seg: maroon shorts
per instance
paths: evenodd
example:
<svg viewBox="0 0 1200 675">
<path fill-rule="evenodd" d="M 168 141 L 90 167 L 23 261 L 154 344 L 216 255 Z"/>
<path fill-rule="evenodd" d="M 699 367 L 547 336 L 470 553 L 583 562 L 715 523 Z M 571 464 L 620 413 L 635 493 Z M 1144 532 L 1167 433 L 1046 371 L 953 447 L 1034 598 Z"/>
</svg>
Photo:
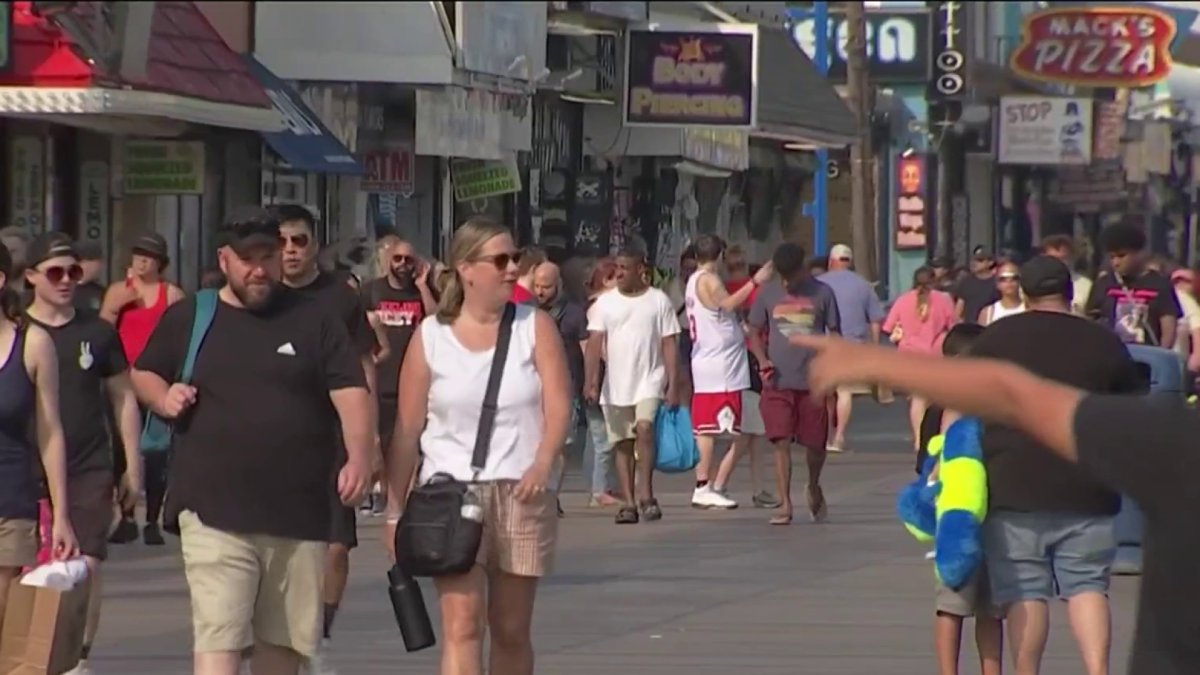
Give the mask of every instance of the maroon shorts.
<svg viewBox="0 0 1200 675">
<path fill-rule="evenodd" d="M 773 442 L 789 439 L 807 448 L 815 450 L 825 450 L 828 438 L 829 412 L 825 398 L 815 398 L 807 391 L 776 389 L 764 385 L 761 396 L 760 409 L 764 424 L 766 437 Z"/>
</svg>

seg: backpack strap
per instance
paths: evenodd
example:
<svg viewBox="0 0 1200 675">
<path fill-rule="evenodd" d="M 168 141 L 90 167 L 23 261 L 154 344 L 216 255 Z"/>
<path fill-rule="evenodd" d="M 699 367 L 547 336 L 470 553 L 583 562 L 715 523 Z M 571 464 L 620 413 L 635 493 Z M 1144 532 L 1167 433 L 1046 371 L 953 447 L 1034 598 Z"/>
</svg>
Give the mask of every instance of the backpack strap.
<svg viewBox="0 0 1200 675">
<path fill-rule="evenodd" d="M 476 476 L 484 469 L 489 450 L 495 419 L 498 409 L 498 395 L 510 345 L 516 307 L 513 303 L 509 302 L 505 307 L 500 323 L 489 377 L 481 411 L 476 441 L 471 462 L 472 468 Z"/>
<path fill-rule="evenodd" d="M 180 375 L 180 383 L 190 383 L 200 348 L 212 324 L 215 314 L 218 300 L 217 291 L 213 289 L 200 290 L 196 295 L 196 306 L 191 329 L 186 356 Z"/>
</svg>

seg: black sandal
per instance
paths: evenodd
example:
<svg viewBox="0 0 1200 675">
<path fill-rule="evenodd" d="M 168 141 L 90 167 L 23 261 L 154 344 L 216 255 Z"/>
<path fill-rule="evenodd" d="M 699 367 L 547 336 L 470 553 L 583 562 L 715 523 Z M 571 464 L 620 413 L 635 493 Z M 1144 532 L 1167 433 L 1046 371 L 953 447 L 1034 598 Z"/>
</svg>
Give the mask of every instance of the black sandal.
<svg viewBox="0 0 1200 675">
<path fill-rule="evenodd" d="M 635 524 L 639 522 L 639 516 L 638 511 L 635 507 L 628 505 L 624 505 L 619 508 L 616 514 L 615 521 L 616 524 Z"/>
<path fill-rule="evenodd" d="M 662 519 L 663 515 L 662 511 L 656 499 L 651 499 L 640 504 L 641 514 L 644 519 L 648 522 L 657 521 Z"/>
</svg>

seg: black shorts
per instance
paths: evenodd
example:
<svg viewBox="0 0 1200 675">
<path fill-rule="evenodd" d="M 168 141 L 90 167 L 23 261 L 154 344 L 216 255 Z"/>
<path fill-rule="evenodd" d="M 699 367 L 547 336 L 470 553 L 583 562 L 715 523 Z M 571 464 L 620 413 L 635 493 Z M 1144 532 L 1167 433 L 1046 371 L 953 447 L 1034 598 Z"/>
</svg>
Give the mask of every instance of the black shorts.
<svg viewBox="0 0 1200 675">
<path fill-rule="evenodd" d="M 378 414 L 379 426 L 378 430 L 381 442 L 381 449 L 385 458 L 388 456 L 389 450 L 393 435 L 397 416 L 398 400 L 395 398 L 380 398 L 378 402 L 379 416 Z"/>
</svg>

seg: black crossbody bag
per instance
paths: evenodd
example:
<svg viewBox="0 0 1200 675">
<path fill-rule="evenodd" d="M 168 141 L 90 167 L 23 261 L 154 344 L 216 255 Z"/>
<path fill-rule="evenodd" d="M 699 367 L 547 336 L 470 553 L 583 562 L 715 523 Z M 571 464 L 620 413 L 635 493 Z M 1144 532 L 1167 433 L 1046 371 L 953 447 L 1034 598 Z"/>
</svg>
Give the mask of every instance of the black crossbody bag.
<svg viewBox="0 0 1200 675">
<path fill-rule="evenodd" d="M 468 572 L 475 564 L 483 533 L 483 509 L 471 484 L 460 481 L 445 473 L 437 473 L 424 485 L 416 486 L 410 494 L 395 534 L 395 548 L 398 566 L 411 577 L 434 577 L 458 575 Z M 516 305 L 508 302 L 502 315 L 479 423 L 471 464 L 476 479 L 486 463 L 497 410 L 497 399 L 510 344 Z"/>
</svg>

